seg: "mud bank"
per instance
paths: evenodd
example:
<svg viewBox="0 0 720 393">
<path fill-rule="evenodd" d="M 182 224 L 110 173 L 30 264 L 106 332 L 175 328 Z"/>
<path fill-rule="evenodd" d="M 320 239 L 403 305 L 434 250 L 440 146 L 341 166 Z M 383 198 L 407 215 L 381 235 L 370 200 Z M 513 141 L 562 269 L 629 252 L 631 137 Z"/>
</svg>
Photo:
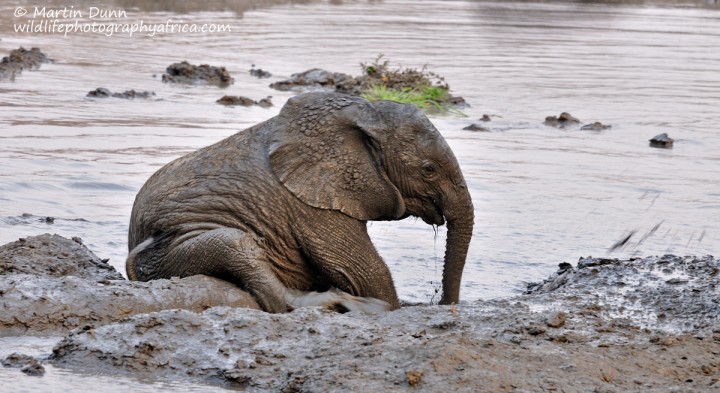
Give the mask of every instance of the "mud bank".
<svg viewBox="0 0 720 393">
<path fill-rule="evenodd" d="M 456 306 L 414 306 L 375 316 L 356 313 L 341 314 L 319 309 L 300 309 L 288 314 L 268 314 L 254 309 L 214 306 L 228 300 L 212 298 L 234 290 L 211 280 L 181 290 L 187 296 L 177 305 L 157 296 L 148 284 L 109 280 L 103 285 L 102 274 L 58 277 L 24 268 L 0 275 L 3 285 L 13 282 L 25 285 L 23 304 L 16 289 L 2 289 L 3 316 L 12 309 L 7 304 L 24 309 L 24 315 L 45 315 L 48 307 L 65 307 L 66 319 L 21 321 L 17 315 L 0 327 L 4 333 L 29 334 L 41 332 L 53 323 L 62 324 L 74 311 L 69 305 L 57 306 L 71 297 L 86 310 L 95 302 L 106 304 L 95 308 L 113 310 L 113 302 L 132 311 L 120 317 L 86 318 L 40 361 L 82 372 L 131 375 L 140 378 L 186 380 L 254 391 L 403 391 L 532 392 L 544 391 L 619 392 L 711 391 L 720 387 L 720 314 L 718 278 L 720 264 L 716 258 L 663 256 L 629 260 L 581 258 L 575 266 L 565 263 L 545 282 L 528 285 L 527 293 L 508 299 L 466 303 Z M 47 235 L 39 238 L 54 241 L 31 250 L 46 250 L 38 255 L 35 265 L 53 262 L 47 251 L 70 242 L 78 250 L 83 269 L 97 270 L 79 243 Z M 32 252 L 16 242 L 2 248 L 0 261 L 21 250 L 22 258 L 32 258 Z M 177 301 L 181 279 L 158 282 Z M 158 302 L 175 308 L 152 312 L 144 304 Z M 50 279 L 63 288 L 51 293 L 44 292 L 49 283 Z M 101 294 L 107 290 L 109 302 Z"/>
<path fill-rule="evenodd" d="M 67 239 L 57 235 L 42 235 L 18 240 L 0 247 L 0 336 L 66 334 L 69 330 L 89 324 L 102 324 L 120 320 L 135 314 L 178 308 L 201 311 L 214 306 L 232 304 L 236 307 L 248 307 L 259 308 L 253 298 L 235 286 L 224 281 L 204 276 L 195 276 L 182 279 L 162 280 L 147 283 L 127 281 L 105 261 L 101 260 L 83 245 L 79 238 Z"/>
</svg>

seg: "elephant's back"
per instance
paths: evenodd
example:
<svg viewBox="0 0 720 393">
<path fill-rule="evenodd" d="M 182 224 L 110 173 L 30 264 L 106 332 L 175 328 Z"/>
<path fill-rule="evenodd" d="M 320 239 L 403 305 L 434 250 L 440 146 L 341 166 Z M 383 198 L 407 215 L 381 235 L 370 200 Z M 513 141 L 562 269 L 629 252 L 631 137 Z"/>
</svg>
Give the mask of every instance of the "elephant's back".
<svg viewBox="0 0 720 393">
<path fill-rule="evenodd" d="M 272 188 L 273 177 L 268 168 L 262 133 L 256 131 L 262 124 L 233 135 L 223 140 L 176 159 L 162 167 L 149 178 L 137 194 L 131 214 L 128 244 L 130 250 L 155 233 L 172 229 L 180 235 L 197 227 L 229 226 L 233 227 L 242 226 L 242 211 L 248 209 L 259 190 Z"/>
</svg>

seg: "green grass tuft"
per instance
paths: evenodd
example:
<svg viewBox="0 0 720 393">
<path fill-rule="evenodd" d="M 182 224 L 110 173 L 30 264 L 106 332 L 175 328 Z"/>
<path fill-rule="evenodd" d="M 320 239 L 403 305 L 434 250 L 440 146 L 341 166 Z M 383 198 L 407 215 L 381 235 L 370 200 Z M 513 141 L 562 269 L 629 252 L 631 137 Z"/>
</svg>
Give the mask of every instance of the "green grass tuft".
<svg viewBox="0 0 720 393">
<path fill-rule="evenodd" d="M 449 94 L 447 89 L 441 86 L 422 86 L 413 89 L 407 88 L 400 89 L 392 88 L 382 85 L 375 85 L 363 91 L 362 97 L 369 101 L 392 101 L 400 103 L 414 105 L 429 112 L 442 113 L 452 113 L 462 116 L 466 116 L 463 112 L 446 103 L 448 100 Z"/>
</svg>

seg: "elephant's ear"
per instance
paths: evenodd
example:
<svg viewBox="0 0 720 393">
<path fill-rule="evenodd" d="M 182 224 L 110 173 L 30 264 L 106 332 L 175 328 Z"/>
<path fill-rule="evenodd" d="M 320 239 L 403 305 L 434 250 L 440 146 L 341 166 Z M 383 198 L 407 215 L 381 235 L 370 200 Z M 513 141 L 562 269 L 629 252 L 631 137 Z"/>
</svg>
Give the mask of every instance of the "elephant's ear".
<svg viewBox="0 0 720 393">
<path fill-rule="evenodd" d="M 399 218 L 405 213 L 405 206 L 399 191 L 389 179 L 382 165 L 381 139 L 384 131 L 382 119 L 370 103 L 361 99 L 333 93 L 308 93 L 290 99 L 281 112 L 272 135 L 269 151 L 270 166 L 280 182 L 298 198 L 309 205 L 324 209 L 338 210 L 359 220 L 370 220 L 382 218 Z"/>
</svg>

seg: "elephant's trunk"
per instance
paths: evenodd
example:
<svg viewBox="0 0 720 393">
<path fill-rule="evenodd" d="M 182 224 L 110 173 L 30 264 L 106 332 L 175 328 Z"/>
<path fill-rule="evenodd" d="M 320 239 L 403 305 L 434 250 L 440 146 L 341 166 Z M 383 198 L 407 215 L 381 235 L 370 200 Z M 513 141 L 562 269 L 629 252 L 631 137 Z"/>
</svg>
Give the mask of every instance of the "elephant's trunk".
<svg viewBox="0 0 720 393">
<path fill-rule="evenodd" d="M 443 277 L 443 291 L 440 304 L 451 304 L 459 302 L 460 284 L 474 225 L 474 209 L 469 191 L 464 182 L 459 186 L 455 186 L 455 191 L 448 196 L 443 211 L 448 227 Z"/>
</svg>

